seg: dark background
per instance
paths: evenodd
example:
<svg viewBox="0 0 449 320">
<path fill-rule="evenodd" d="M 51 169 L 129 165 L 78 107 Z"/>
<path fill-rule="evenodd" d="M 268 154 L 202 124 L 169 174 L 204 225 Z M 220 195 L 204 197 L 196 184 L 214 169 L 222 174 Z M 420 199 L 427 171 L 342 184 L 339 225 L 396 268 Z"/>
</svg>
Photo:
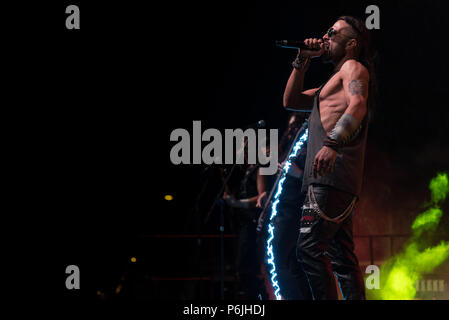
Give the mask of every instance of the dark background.
<svg viewBox="0 0 449 320">
<path fill-rule="evenodd" d="M 166 234 L 217 233 L 217 214 L 205 225 L 198 224 L 198 212 L 194 211 L 195 200 L 204 181 L 200 173 L 204 166 L 173 166 L 170 161 L 170 133 L 177 128 L 192 129 L 192 120 L 202 120 L 202 128 L 238 128 L 265 118 L 269 128 L 284 128 L 288 114 L 282 107 L 282 94 L 296 53 L 292 50 L 274 48 L 274 40 L 321 37 L 339 15 L 350 14 L 366 19 L 365 8 L 372 3 L 380 7 L 380 30 L 372 30 L 378 85 L 377 103 L 370 128 L 367 161 L 367 173 L 388 187 L 390 198 L 398 207 L 413 199 L 421 203 L 430 197 L 426 185 L 435 174 L 448 169 L 448 112 L 447 6 L 444 1 L 408 1 L 368 2 L 362 1 L 228 2 L 166 2 L 157 4 L 134 2 L 76 1 L 72 3 L 34 5 L 26 11 L 41 12 L 33 21 L 22 15 L 9 27 L 19 29 L 23 37 L 19 38 L 21 63 L 16 81 L 25 89 L 17 93 L 16 105 L 22 118 L 32 123 L 24 148 L 27 155 L 24 160 L 30 181 L 25 187 L 34 195 L 29 202 L 37 214 L 30 221 L 38 230 L 37 238 L 46 240 L 38 252 L 40 262 L 52 272 L 42 282 L 55 284 L 55 292 L 68 299 L 98 299 L 97 290 L 110 300 L 119 282 L 125 286 L 124 298 L 181 299 L 196 291 L 187 284 L 155 284 L 154 278 L 198 275 L 197 250 L 194 240 L 162 240 L 152 236 Z M 306 88 L 318 87 L 329 75 L 333 68 L 315 60 L 306 75 Z M 65 267 L 70 264 L 79 265 L 82 290 L 72 293 L 64 288 Z M 65 30 L 65 6 L 78 3 L 81 13 L 81 30 Z M 220 183 L 213 175 L 200 204 L 199 217 L 203 218 Z M 216 254 L 205 258 L 203 274 L 217 272 L 218 246 L 215 242 L 202 251 Z M 175 196 L 173 201 L 164 201 L 166 193 Z M 136 265 L 129 262 L 132 255 L 138 258 Z M 232 244 L 227 251 L 232 257 Z"/>
</svg>

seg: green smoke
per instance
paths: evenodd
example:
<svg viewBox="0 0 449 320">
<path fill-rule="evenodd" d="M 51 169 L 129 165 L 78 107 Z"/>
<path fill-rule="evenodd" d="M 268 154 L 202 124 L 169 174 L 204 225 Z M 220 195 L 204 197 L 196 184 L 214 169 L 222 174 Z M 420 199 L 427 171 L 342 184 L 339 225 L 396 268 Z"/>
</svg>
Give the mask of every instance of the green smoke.
<svg viewBox="0 0 449 320">
<path fill-rule="evenodd" d="M 421 238 L 422 232 L 431 232 L 435 230 L 439 223 L 443 213 L 439 206 L 446 198 L 449 191 L 448 177 L 446 173 L 440 173 L 430 181 L 429 188 L 431 192 L 432 207 L 417 216 L 412 225 L 412 235 L 403 252 L 389 259 L 385 264 L 381 266 L 381 289 L 372 293 L 375 298 L 385 300 L 402 300 L 415 299 L 416 291 L 415 283 L 425 274 L 431 272 L 449 257 L 449 242 L 445 241 L 441 241 L 438 245 L 431 247 L 425 247 L 424 242 Z"/>
<path fill-rule="evenodd" d="M 428 231 L 433 230 L 437 227 L 439 222 L 442 215 L 442 211 L 440 208 L 436 207 L 432 207 L 421 214 L 417 217 L 412 225 L 412 229 L 413 233 L 414 236 L 418 236 L 424 231 Z"/>
<path fill-rule="evenodd" d="M 425 249 L 420 251 L 417 243 L 410 243 L 405 250 L 405 252 L 395 257 L 395 260 L 389 268 L 389 272 L 384 275 L 382 271 L 381 275 L 387 278 L 383 285 L 379 294 L 381 299 L 386 300 L 402 300 L 413 299 L 416 294 L 415 282 L 420 279 L 422 274 L 429 273 L 435 268 L 445 261 L 449 256 L 449 242 L 442 241 L 439 245 Z"/>
<path fill-rule="evenodd" d="M 449 184 L 448 177 L 446 173 L 439 173 L 436 177 L 432 179 L 429 185 L 429 189 L 431 190 L 431 196 L 433 204 L 437 205 L 439 203 L 445 200 L 447 195 L 449 192 Z"/>
</svg>

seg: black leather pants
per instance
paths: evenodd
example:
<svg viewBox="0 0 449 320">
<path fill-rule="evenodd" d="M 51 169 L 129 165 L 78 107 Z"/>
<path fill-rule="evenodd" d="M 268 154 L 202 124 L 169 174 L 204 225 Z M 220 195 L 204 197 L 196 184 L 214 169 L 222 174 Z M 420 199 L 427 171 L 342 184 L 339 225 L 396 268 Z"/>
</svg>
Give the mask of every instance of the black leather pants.
<svg viewBox="0 0 449 320">
<path fill-rule="evenodd" d="M 297 243 L 297 257 L 306 274 L 315 300 L 338 300 L 337 290 L 333 274 L 334 273 L 338 281 L 344 299 L 355 300 L 365 300 L 365 292 L 363 279 L 356 255 L 354 253 L 354 247 L 352 226 L 353 209 L 342 222 L 333 222 L 324 218 L 315 210 L 303 209 L 300 224 L 300 232 Z M 319 185 L 312 185 L 313 191 L 318 205 L 328 218 L 335 218 L 347 209 L 354 197 L 353 195 L 338 190 L 329 186 Z M 308 205 L 310 201 L 306 200 L 305 204 Z"/>
<path fill-rule="evenodd" d="M 296 243 L 299 232 L 299 224 L 303 202 L 305 198 L 305 194 L 301 194 L 302 179 L 295 178 L 288 175 L 283 185 L 283 192 L 280 197 L 277 209 L 277 214 L 273 221 L 273 225 L 275 229 L 275 236 L 272 243 L 275 256 L 277 278 L 280 288 L 280 292 L 284 299 L 289 300 L 311 300 L 312 297 L 307 279 L 305 274 L 296 258 Z"/>
</svg>

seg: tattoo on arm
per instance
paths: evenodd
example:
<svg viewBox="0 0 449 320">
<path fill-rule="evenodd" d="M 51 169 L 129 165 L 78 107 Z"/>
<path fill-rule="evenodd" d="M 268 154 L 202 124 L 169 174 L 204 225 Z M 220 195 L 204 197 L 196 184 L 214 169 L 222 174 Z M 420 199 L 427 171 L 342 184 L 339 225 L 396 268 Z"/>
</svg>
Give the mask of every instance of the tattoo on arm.
<svg viewBox="0 0 449 320">
<path fill-rule="evenodd" d="M 337 142 L 339 146 L 343 146 L 350 142 L 355 136 L 357 136 L 361 129 L 361 122 L 356 119 L 353 115 L 349 114 L 343 114 L 336 124 L 332 131 L 330 133 L 329 137 Z"/>
<path fill-rule="evenodd" d="M 348 84 L 349 92 L 350 92 L 352 96 L 358 94 L 362 95 L 363 97 L 364 89 L 364 84 L 362 81 L 358 80 L 353 80 Z"/>
</svg>

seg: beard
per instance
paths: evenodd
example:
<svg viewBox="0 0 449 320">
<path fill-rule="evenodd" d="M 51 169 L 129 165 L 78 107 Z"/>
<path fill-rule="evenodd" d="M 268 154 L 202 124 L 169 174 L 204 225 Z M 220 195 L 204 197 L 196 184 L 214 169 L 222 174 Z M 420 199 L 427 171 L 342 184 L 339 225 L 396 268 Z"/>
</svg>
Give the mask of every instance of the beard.
<svg viewBox="0 0 449 320">
<path fill-rule="evenodd" d="M 334 63 L 334 64 L 340 60 L 345 56 L 345 53 L 343 49 L 338 46 L 333 48 L 329 47 L 327 49 L 323 54 L 321 57 L 323 63 Z"/>
<path fill-rule="evenodd" d="M 325 63 L 332 63 L 333 61 L 332 55 L 330 51 L 331 50 L 326 50 L 321 57 L 322 62 Z"/>
</svg>

